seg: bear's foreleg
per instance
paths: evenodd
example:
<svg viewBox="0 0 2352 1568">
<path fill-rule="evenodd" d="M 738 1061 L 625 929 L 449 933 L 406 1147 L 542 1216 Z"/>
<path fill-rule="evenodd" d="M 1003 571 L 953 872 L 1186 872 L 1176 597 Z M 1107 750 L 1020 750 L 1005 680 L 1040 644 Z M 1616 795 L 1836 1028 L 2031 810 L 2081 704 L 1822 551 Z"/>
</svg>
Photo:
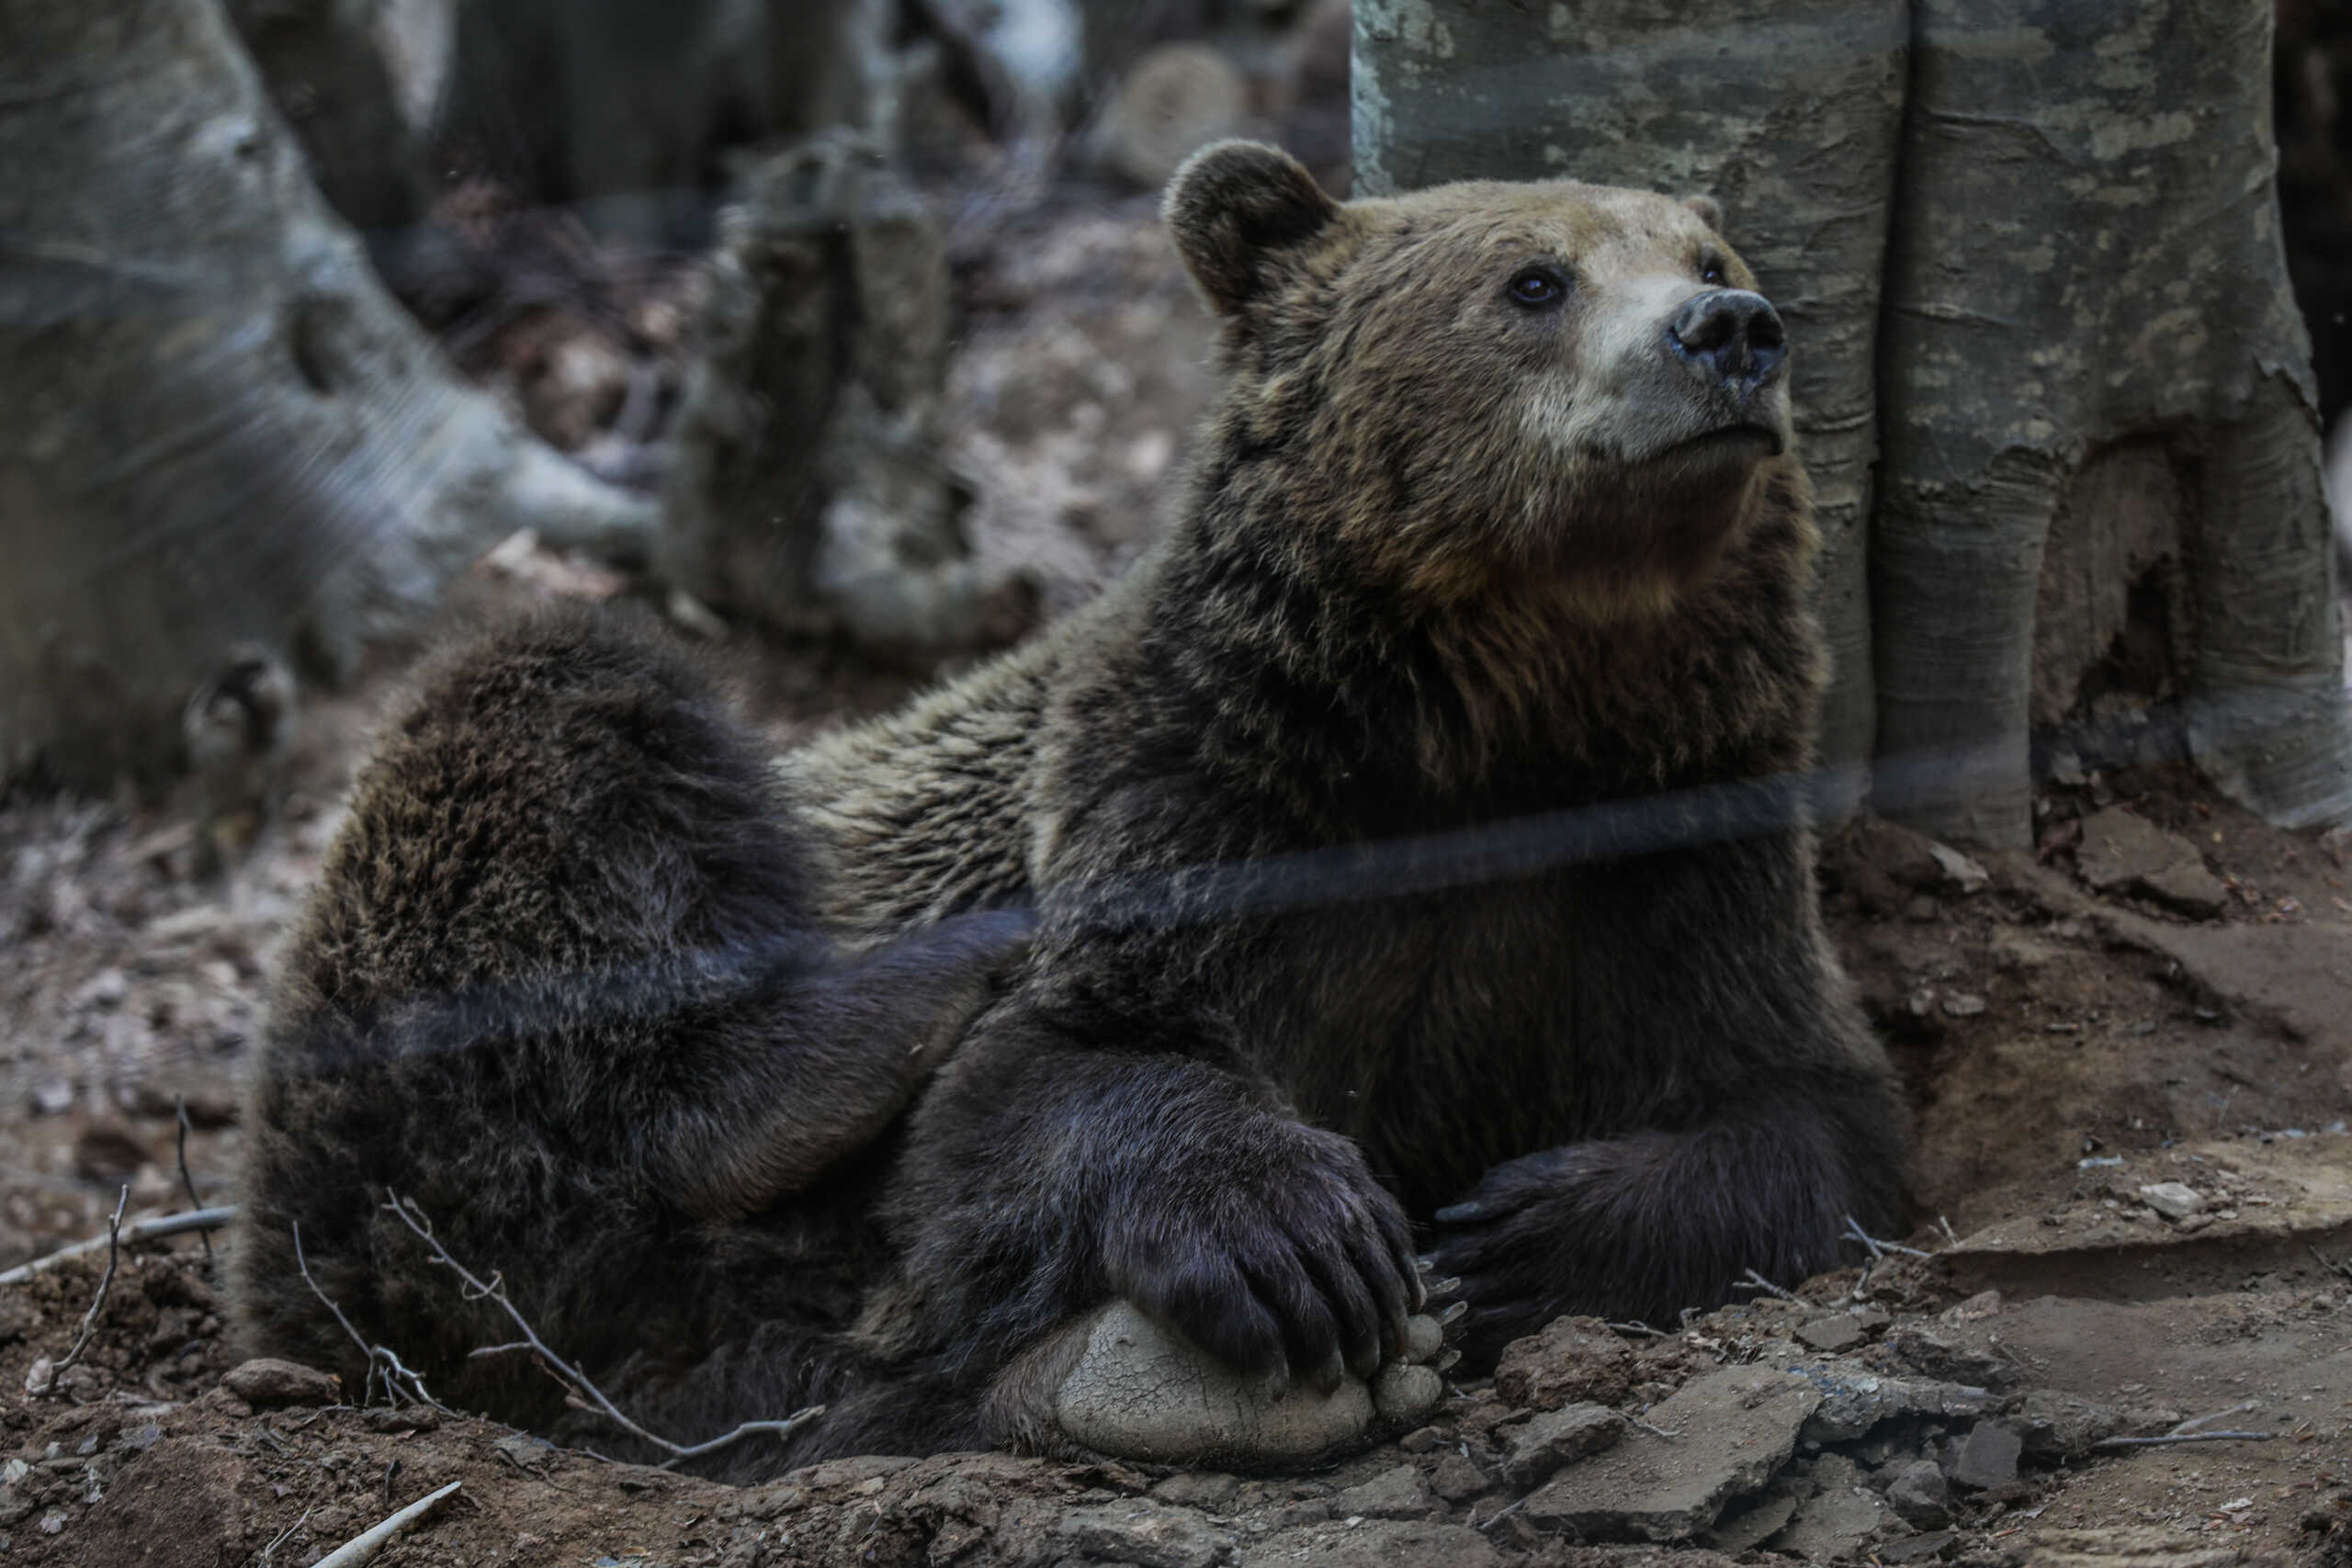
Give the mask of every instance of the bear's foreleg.
<svg viewBox="0 0 2352 1568">
<path fill-rule="evenodd" d="M 1471 1310 L 1461 1342 L 1471 1369 L 1489 1367 L 1503 1345 L 1568 1312 L 1670 1325 L 1683 1308 L 1720 1305 L 1748 1269 L 1787 1287 L 1838 1264 L 1848 1216 L 1869 1227 L 1891 1220 L 1902 1156 L 1897 1117 L 1881 1081 L 1859 1076 L 1770 1090 L 1692 1125 L 1579 1143 L 1523 1156 L 1492 1168 L 1466 1201 L 1437 1212 L 1432 1261 L 1437 1275 L 1458 1277 Z"/>
</svg>

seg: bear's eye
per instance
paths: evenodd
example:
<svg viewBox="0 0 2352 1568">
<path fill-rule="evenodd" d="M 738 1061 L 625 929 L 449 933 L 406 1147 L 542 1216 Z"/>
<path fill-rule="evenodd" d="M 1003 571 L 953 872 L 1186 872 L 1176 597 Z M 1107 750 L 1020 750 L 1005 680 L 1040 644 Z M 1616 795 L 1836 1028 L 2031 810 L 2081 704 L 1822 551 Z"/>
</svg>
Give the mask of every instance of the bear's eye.
<svg viewBox="0 0 2352 1568">
<path fill-rule="evenodd" d="M 1724 267 L 1721 260 L 1711 254 L 1701 257 L 1700 273 L 1702 281 L 1710 285 L 1720 287 L 1726 282 Z"/>
<path fill-rule="evenodd" d="M 1556 304 L 1566 298 L 1568 281 L 1557 268 L 1540 265 L 1526 268 L 1513 276 L 1509 285 L 1509 294 L 1515 303 L 1530 309 L 1540 309 Z"/>
</svg>

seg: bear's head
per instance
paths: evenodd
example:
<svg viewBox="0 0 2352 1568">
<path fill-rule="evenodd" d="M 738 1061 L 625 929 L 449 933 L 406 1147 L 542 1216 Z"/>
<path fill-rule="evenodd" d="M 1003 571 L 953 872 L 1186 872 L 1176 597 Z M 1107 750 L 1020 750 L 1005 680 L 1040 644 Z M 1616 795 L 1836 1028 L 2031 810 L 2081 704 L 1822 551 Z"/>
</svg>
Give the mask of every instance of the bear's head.
<svg viewBox="0 0 2352 1568">
<path fill-rule="evenodd" d="M 1589 626 L 1667 611 L 1724 557 L 1772 473 L 1792 471 L 1784 330 L 1747 268 L 1714 231 L 1714 203 L 1568 182 L 1457 184 L 1387 199 L 1335 202 L 1289 155 L 1265 145 L 1227 141 L 1196 152 L 1170 185 L 1164 214 L 1187 268 L 1223 324 L 1226 389 L 1204 468 L 1206 524 L 1290 530 L 1286 550 L 1326 555 L 1436 609 L 1464 611 L 1499 589 L 1522 597 L 1532 584 Z"/>
</svg>

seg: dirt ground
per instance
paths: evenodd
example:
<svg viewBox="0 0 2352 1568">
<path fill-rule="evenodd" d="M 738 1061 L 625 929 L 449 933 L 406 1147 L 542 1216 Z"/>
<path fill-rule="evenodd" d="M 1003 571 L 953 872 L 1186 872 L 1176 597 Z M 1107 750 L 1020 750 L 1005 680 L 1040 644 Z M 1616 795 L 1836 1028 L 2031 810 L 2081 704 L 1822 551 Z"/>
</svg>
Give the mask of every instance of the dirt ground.
<svg viewBox="0 0 2352 1568">
<path fill-rule="evenodd" d="M 98 1286 L 95 1258 L 0 1286 L 0 1560 L 76 1564 L 305 1564 L 449 1482 L 459 1489 L 374 1560 L 412 1564 L 1145 1563 L 1148 1565 L 1823 1561 L 2198 1564 L 2352 1561 L 2352 878 L 2341 842 L 2271 830 L 2171 773 L 2086 774 L 2042 799 L 2041 855 L 1959 861 L 1901 831 L 1868 824 L 1824 847 L 1824 902 L 1852 972 L 1907 1081 L 1917 1120 L 1909 1257 L 1896 1256 L 1655 1334 L 1571 1324 L 1451 1399 L 1427 1428 L 1316 1475 L 1259 1479 L 974 1455 L 842 1461 L 742 1491 L 561 1450 L 491 1425 L 421 1408 L 353 1407 L 348 1392 L 234 1379 L 204 1250 L 193 1236 L 125 1256 L 80 1362 L 58 1373 Z M 308 703 L 280 818 L 221 876 L 199 874 L 190 805 L 18 800 L 0 815 L 0 1269 L 98 1233 L 124 1186 L 132 1216 L 232 1200 L 242 1077 L 262 1014 L 270 957 L 336 825 L 338 795 L 394 679 L 390 671 L 349 694 Z M 1032 224 L 958 275 L 967 324 L 952 375 L 953 457 L 973 482 L 978 549 L 1033 568 L 1053 610 L 1078 602 L 1149 536 L 1204 396 L 1206 331 L 1146 203 L 1097 202 Z M 782 739 L 897 700 L 910 681 L 827 652 L 736 647 L 757 715 Z M 480 570 L 471 599 L 630 591 L 595 570 L 517 548 Z M 2100 1448 L 2094 1443 L 2219 1431 L 2257 1436 Z"/>
</svg>

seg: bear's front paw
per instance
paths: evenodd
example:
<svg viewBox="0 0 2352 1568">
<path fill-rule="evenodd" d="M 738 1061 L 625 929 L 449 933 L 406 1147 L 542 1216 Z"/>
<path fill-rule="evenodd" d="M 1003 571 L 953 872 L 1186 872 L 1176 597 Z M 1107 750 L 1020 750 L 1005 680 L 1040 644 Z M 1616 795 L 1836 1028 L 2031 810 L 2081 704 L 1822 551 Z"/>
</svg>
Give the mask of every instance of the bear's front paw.
<svg viewBox="0 0 2352 1568">
<path fill-rule="evenodd" d="M 1469 1197 L 1431 1215 L 1437 1235 L 1425 1260 L 1432 1275 L 1458 1292 L 1470 1309 L 1458 1332 L 1460 1345 L 1474 1369 L 1488 1367 L 1507 1341 L 1535 1331 L 1561 1310 L 1572 1286 L 1567 1268 L 1577 1225 L 1576 1186 L 1581 1165 L 1571 1149 L 1553 1149 L 1492 1168 Z"/>
<path fill-rule="evenodd" d="M 1403 1349 L 1408 1316 L 1422 1300 L 1408 1221 L 1395 1199 L 1374 1180 L 1353 1145 L 1343 1138 L 1270 1118 L 1183 1168 L 1166 1171 L 1154 1192 L 1137 1199 L 1104 1238 L 1111 1290 L 1238 1371 L 1291 1378 L 1329 1394 L 1349 1375 L 1367 1380 Z"/>
</svg>

